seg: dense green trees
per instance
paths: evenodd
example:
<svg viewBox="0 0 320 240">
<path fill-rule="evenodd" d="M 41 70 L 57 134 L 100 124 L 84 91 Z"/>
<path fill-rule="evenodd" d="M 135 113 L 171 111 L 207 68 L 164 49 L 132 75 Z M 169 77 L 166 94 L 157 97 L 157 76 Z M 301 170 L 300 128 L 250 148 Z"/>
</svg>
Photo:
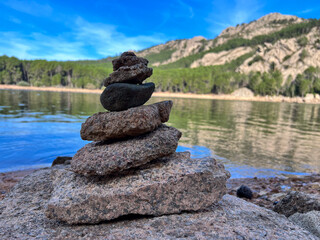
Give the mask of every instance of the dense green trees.
<svg viewBox="0 0 320 240">
<path fill-rule="evenodd" d="M 213 93 L 218 94 L 229 93 L 241 87 L 249 87 L 255 94 L 264 95 L 270 95 L 303 96 L 307 93 L 320 93 L 320 68 L 310 67 L 300 74 L 294 79 L 290 76 L 282 87 L 283 78 L 281 72 L 277 70 L 275 66 L 270 66 L 270 71 L 265 73 L 253 72 L 247 75 L 236 72 L 236 68 L 240 65 L 247 59 L 253 56 L 253 51 L 223 65 L 192 68 L 168 68 L 154 67 L 154 73 L 147 81 L 155 82 L 157 91 L 181 92 L 185 93 L 189 92 L 202 94 Z M 112 72 L 111 63 L 102 63 L 94 64 L 90 62 L 60 62 L 39 60 L 29 61 L 19 60 L 13 57 L 2 56 L 0 59 L 0 80 L 1 84 L 15 84 L 23 86 L 63 86 L 94 89 L 102 87 L 103 80 Z M 261 61 L 261 59 L 257 59 L 254 61 Z"/>
<path fill-rule="evenodd" d="M 101 88 L 103 79 L 112 72 L 110 65 L 105 66 L 102 64 L 94 64 L 79 62 L 63 62 L 39 60 L 29 61 L 19 60 L 14 57 L 0 56 L 0 83 L 5 84 L 14 84 L 36 86 L 64 86 L 84 88 Z"/>
</svg>

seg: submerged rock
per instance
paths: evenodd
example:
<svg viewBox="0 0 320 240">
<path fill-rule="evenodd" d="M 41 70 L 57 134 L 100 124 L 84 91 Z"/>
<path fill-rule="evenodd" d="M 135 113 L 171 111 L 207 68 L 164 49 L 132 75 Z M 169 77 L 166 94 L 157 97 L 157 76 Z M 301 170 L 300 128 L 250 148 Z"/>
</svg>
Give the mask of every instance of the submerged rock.
<svg viewBox="0 0 320 240">
<path fill-rule="evenodd" d="M 302 193 L 300 192 L 293 191 L 291 192 L 290 192 L 275 205 L 274 210 L 275 211 L 288 217 L 298 212 L 301 213 L 305 213 L 313 210 L 320 211 L 320 195 L 314 195 Z"/>
<path fill-rule="evenodd" d="M 82 125 L 80 133 L 83 140 L 96 141 L 100 141 L 112 139 L 116 139 L 128 137 L 141 135 L 145 133 L 150 132 L 154 130 L 163 123 L 168 121 L 172 105 L 172 101 L 165 101 L 157 103 L 151 105 L 141 106 L 118 112 L 103 112 L 97 113 L 88 118 Z"/>
<path fill-rule="evenodd" d="M 51 198 L 52 184 L 50 177 L 52 168 L 47 168 L 36 171 L 19 182 L 11 191 L 0 203 L 0 239 L 102 239 L 187 239 L 305 239 L 316 240 L 318 238 L 302 228 L 291 222 L 285 217 L 274 212 L 245 201 L 236 197 L 225 195 L 222 200 L 204 210 L 196 212 L 167 215 L 159 217 L 147 217 L 141 218 L 128 217 L 118 221 L 105 222 L 95 225 L 78 225 L 70 226 L 55 220 L 47 218 L 44 213 L 49 200 Z M 53 169 L 57 169 L 64 165 L 56 165 Z"/>
<path fill-rule="evenodd" d="M 174 128 L 162 125 L 153 132 L 124 140 L 104 142 L 94 142 L 86 145 L 75 154 L 71 162 L 71 169 L 75 172 L 84 175 L 107 175 L 127 169 L 132 167 L 136 167 L 142 165 L 155 159 L 169 155 L 174 153 L 178 145 L 178 142 L 181 136 L 181 132 Z"/>
<path fill-rule="evenodd" d="M 120 58 L 114 59 L 112 62 L 114 71 L 118 70 L 120 67 L 127 66 L 132 66 L 138 64 L 144 64 L 146 67 L 148 64 L 148 60 L 144 58 L 138 57 L 132 52 L 125 52 L 121 54 Z"/>
<path fill-rule="evenodd" d="M 184 153 L 177 153 L 164 158 L 155 160 L 141 167 L 110 178 L 93 177 L 89 178 L 84 177 L 67 170 L 59 170 L 54 173 L 53 180 L 54 191 L 48 205 L 46 213 L 48 217 L 67 222 L 69 224 L 90 223 L 97 223 L 102 221 L 114 219 L 124 215 L 135 214 L 156 216 L 166 214 L 178 213 L 184 210 L 192 210 L 194 211 L 205 208 L 220 200 L 226 192 L 226 181 L 230 176 L 221 164 L 217 164 L 216 160 L 212 158 L 190 159 L 190 153 L 186 152 Z"/>
<path fill-rule="evenodd" d="M 133 107 L 141 106 L 149 100 L 151 96 L 154 91 L 155 87 L 154 83 L 149 83 L 138 85 L 131 84 L 125 83 L 116 83 L 108 86 L 103 92 L 100 97 L 100 102 L 104 108 L 110 111 L 121 111 L 126 110 Z"/>
<path fill-rule="evenodd" d="M 123 83 L 140 84 L 147 78 L 151 76 L 153 72 L 153 68 L 149 68 L 143 63 L 138 63 L 138 64 L 130 66 L 123 66 L 119 68 L 115 71 L 109 75 L 109 77 L 104 80 L 104 86 L 109 86 L 110 84 L 117 83 Z"/>
</svg>

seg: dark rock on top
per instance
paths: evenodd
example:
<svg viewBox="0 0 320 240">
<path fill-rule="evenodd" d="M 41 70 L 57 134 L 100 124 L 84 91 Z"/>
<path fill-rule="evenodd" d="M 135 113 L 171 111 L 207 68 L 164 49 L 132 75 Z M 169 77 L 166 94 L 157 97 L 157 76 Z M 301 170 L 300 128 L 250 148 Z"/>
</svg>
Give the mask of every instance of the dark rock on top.
<svg viewBox="0 0 320 240">
<path fill-rule="evenodd" d="M 237 189 L 237 193 L 236 191 L 238 197 L 243 198 L 252 199 L 253 195 L 252 191 L 248 186 L 242 185 Z"/>
<path fill-rule="evenodd" d="M 168 215 L 150 218 L 125 218 L 120 221 L 105 222 L 95 225 L 77 225 L 71 226 L 52 219 L 48 219 L 44 213 L 47 206 L 48 202 L 52 197 L 52 181 L 49 177 L 54 169 L 50 168 L 38 170 L 20 181 L 0 203 L 0 239 L 92 239 L 96 240 L 109 239 L 120 239 L 124 240 L 135 239 L 301 239 L 315 240 L 320 239 L 291 222 L 286 218 L 274 212 L 258 206 L 233 196 L 225 195 L 219 203 L 213 205 L 207 209 L 202 211 Z M 64 165 L 58 165 L 53 168 L 59 167 Z"/>
<path fill-rule="evenodd" d="M 275 205 L 274 210 L 275 211 L 288 217 L 298 212 L 301 213 L 305 213 L 313 210 L 320 211 L 320 195 L 316 195 L 301 193 L 302 192 L 291 191 L 282 199 Z"/>
<path fill-rule="evenodd" d="M 104 80 L 104 86 L 109 86 L 110 84 L 117 83 L 123 83 L 140 84 L 147 78 L 151 76 L 153 72 L 153 68 L 148 68 L 145 64 L 141 63 L 131 66 L 125 66 L 121 67 L 117 70 L 110 74 L 109 77 Z"/>
<path fill-rule="evenodd" d="M 174 153 L 178 145 L 178 142 L 181 136 L 181 132 L 174 128 L 166 126 L 162 124 L 161 126 L 152 132 L 125 140 L 105 142 L 93 142 L 86 145 L 75 154 L 71 162 L 71 170 L 82 175 L 107 175 L 125 170 L 130 168 L 139 166 L 158 158 L 166 156 Z"/>
<path fill-rule="evenodd" d="M 144 58 L 138 57 L 132 52 L 125 52 L 121 54 L 120 58 L 114 59 L 112 62 L 113 66 L 113 70 L 115 71 L 119 69 L 120 67 L 127 66 L 132 66 L 141 63 L 145 65 L 146 67 L 148 64 L 148 60 Z"/>
<path fill-rule="evenodd" d="M 172 101 L 165 101 L 157 103 L 150 105 L 146 105 L 128 109 L 128 110 L 117 112 L 103 112 L 97 113 L 88 118 L 82 125 L 80 133 L 83 140 L 96 141 L 102 141 L 112 139 L 116 139 L 128 137 L 133 136 L 138 136 L 143 134 L 154 130 L 163 123 L 168 121 L 172 105 Z"/>
<path fill-rule="evenodd" d="M 102 221 L 114 219 L 120 216 L 132 214 L 149 215 L 157 216 L 165 214 L 179 213 L 184 210 L 189 210 L 196 211 L 208 207 L 214 203 L 218 202 L 226 192 L 226 180 L 230 177 L 230 173 L 225 170 L 222 164 L 218 164 L 215 159 L 209 158 L 191 159 L 188 152 L 176 153 L 164 158 L 157 159 L 137 169 L 127 171 L 120 175 L 108 178 L 94 177 L 88 178 L 74 173 L 66 169 L 57 170 L 53 175 L 53 182 L 54 190 L 51 198 L 48 204 L 46 215 L 50 218 L 66 222 L 69 224 L 98 223 Z"/>
<path fill-rule="evenodd" d="M 117 83 L 107 86 L 103 92 L 100 97 L 100 101 L 104 108 L 110 111 L 121 111 L 126 110 L 130 108 L 140 106 L 147 102 L 150 98 L 155 88 L 154 83 L 148 83 L 140 85 L 137 85 L 125 83 Z"/>
</svg>

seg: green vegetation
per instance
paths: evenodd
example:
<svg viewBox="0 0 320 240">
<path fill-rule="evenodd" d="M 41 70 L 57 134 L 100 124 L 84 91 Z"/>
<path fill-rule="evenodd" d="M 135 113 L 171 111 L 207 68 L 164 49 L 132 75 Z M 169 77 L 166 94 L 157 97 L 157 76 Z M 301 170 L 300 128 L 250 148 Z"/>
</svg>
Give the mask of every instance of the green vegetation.
<svg viewBox="0 0 320 240">
<path fill-rule="evenodd" d="M 26 86 L 26 85 L 35 86 L 65 86 L 83 88 L 101 88 L 103 80 L 106 76 L 112 72 L 112 69 L 108 63 L 102 63 L 92 64 L 89 60 L 86 64 L 85 61 L 71 62 L 63 62 L 39 60 L 29 61 L 20 60 L 14 57 L 0 56 L 0 84 L 16 84 Z"/>
<path fill-rule="evenodd" d="M 309 54 L 307 50 L 305 49 L 303 49 L 299 55 L 300 59 L 299 60 L 303 62 L 306 57 L 310 55 Z"/>
<path fill-rule="evenodd" d="M 169 49 L 165 49 L 158 53 L 151 53 L 145 56 L 147 57 L 144 58 L 147 58 L 150 64 L 155 64 L 153 63 L 159 62 L 161 63 L 171 58 L 172 53 L 177 50 L 175 49 L 171 49 L 167 48 Z"/>
<path fill-rule="evenodd" d="M 284 19 L 274 20 L 269 23 L 271 24 L 289 24 L 295 21 L 295 19 L 293 18 L 289 18 L 291 19 Z"/>
<path fill-rule="evenodd" d="M 211 93 L 220 94 L 227 94 L 241 87 L 247 87 L 252 90 L 255 94 L 264 95 L 277 95 L 281 94 L 289 96 L 305 96 L 306 93 L 320 93 L 320 68 L 309 67 L 303 74 L 297 75 L 296 79 L 289 78 L 284 86 L 281 86 L 283 79 L 280 71 L 276 69 L 275 64 L 270 63 L 270 71 L 265 73 L 253 72 L 247 75 L 236 72 L 236 68 L 242 64 L 247 59 L 253 56 L 255 52 L 250 52 L 230 62 L 223 65 L 192 68 L 185 68 L 167 69 L 159 67 L 154 67 L 154 74 L 147 80 L 155 83 L 158 91 L 182 92 L 187 93 L 187 92 L 203 94 Z M 73 62 L 50 62 L 42 60 L 29 61 L 19 60 L 13 57 L 2 56 L 0 59 L 0 80 L 1 84 L 16 84 L 22 86 L 63 86 L 94 89 L 95 88 L 101 88 L 103 80 L 112 70 L 107 62 L 98 64 Z M 251 61 L 262 61 L 258 56 Z"/>
<path fill-rule="evenodd" d="M 283 91 L 283 94 L 289 96 L 293 97 L 294 96 L 304 96 L 308 93 L 316 93 L 320 94 L 320 68 L 310 67 L 303 72 L 303 74 L 298 74 L 295 80 L 291 81 L 287 84 L 287 88 Z"/>
<path fill-rule="evenodd" d="M 292 57 L 292 54 L 288 54 L 290 55 L 286 55 L 283 59 L 282 61 L 284 62 Z"/>
<path fill-rule="evenodd" d="M 252 60 L 248 62 L 248 66 L 250 66 L 254 63 L 259 61 L 263 61 L 265 60 L 261 57 L 263 56 L 257 55 L 252 59 Z"/>
<path fill-rule="evenodd" d="M 302 37 L 297 40 L 297 44 L 298 43 L 300 47 L 305 47 L 308 43 L 308 38 L 305 36 Z"/>
</svg>

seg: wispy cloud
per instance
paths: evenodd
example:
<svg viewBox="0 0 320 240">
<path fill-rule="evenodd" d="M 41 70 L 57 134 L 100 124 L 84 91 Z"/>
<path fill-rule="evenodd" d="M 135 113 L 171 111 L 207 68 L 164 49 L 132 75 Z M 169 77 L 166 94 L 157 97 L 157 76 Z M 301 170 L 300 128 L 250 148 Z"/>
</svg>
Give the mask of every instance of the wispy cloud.
<svg viewBox="0 0 320 240">
<path fill-rule="evenodd" d="M 253 0 L 236 0 L 230 4 L 230 2 L 220 0 L 218 1 L 214 1 L 212 5 L 213 10 L 212 11 L 206 20 L 210 23 L 210 28 L 208 29 L 212 34 L 214 36 L 220 33 L 224 28 L 247 22 L 251 20 L 255 19 L 260 16 L 258 12 L 262 9 L 263 5 L 261 1 Z"/>
<path fill-rule="evenodd" d="M 28 34 L 24 34 L 16 32 L 0 32 L 0 55 L 5 54 L 9 56 L 14 56 L 25 59 L 67 60 L 90 59 L 102 58 L 109 56 L 113 56 L 121 52 L 128 50 L 140 50 L 144 48 L 164 42 L 166 40 L 164 36 L 160 34 L 155 34 L 150 36 L 140 35 L 133 37 L 129 37 L 118 31 L 116 26 L 98 23 L 91 23 L 78 16 L 74 21 L 69 31 L 55 36 L 44 35 L 43 33 L 35 32 Z"/>
<path fill-rule="evenodd" d="M 12 0 L 7 0 L 1 3 L 17 11 L 21 12 L 35 16 L 41 17 L 42 16 L 47 16 L 51 15 L 52 11 L 52 7 L 50 5 L 46 4 L 40 4 L 34 1 L 30 1 Z"/>
<path fill-rule="evenodd" d="M 297 15 L 298 13 L 298 15 L 301 14 L 306 14 L 319 11 L 320 9 L 320 7 L 314 7 L 310 8 L 307 8 L 303 10 L 296 13 L 293 13 Z"/>
<path fill-rule="evenodd" d="M 15 17 L 11 16 L 10 16 L 8 20 L 12 22 L 17 24 L 21 24 L 21 20 Z"/>
<path fill-rule="evenodd" d="M 158 44 L 163 42 L 165 38 L 163 34 L 154 34 L 150 36 L 142 35 L 135 36 L 133 37 L 129 37 L 122 33 L 118 31 L 116 26 L 112 25 L 97 23 L 91 23 L 87 21 L 80 17 L 78 17 L 75 22 L 75 27 L 73 30 L 73 34 L 75 35 L 75 39 L 79 42 L 84 42 L 88 45 L 90 45 L 95 48 L 98 54 L 105 56 L 113 55 L 121 52 L 125 50 L 140 50 L 148 46 Z"/>
<path fill-rule="evenodd" d="M 187 10 L 189 14 L 188 15 L 189 18 L 193 18 L 194 16 L 194 12 L 192 7 L 183 1 L 181 0 L 177 0 L 178 3 L 182 8 Z"/>
</svg>

